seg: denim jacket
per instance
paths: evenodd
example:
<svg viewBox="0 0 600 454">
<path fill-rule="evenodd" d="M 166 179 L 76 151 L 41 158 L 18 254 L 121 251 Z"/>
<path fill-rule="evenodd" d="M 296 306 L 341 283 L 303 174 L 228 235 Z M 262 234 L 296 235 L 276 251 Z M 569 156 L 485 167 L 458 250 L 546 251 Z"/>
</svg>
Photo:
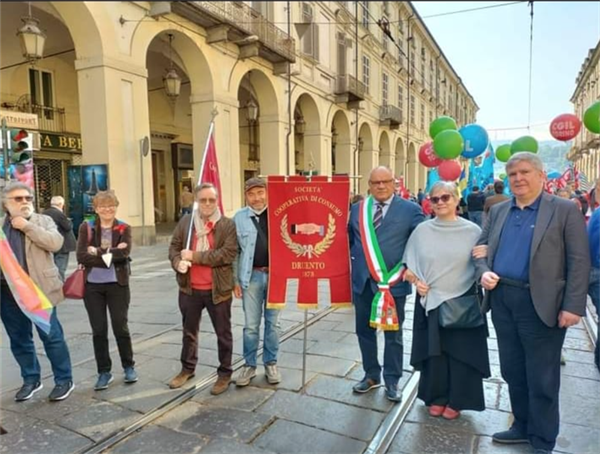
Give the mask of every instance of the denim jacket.
<svg viewBox="0 0 600 454">
<path fill-rule="evenodd" d="M 254 215 L 248 206 L 239 210 L 233 217 L 236 227 L 238 246 L 238 255 L 234 263 L 234 281 L 244 289 L 248 289 L 253 267 L 254 255 L 257 239 L 257 229 L 250 217 Z"/>
</svg>

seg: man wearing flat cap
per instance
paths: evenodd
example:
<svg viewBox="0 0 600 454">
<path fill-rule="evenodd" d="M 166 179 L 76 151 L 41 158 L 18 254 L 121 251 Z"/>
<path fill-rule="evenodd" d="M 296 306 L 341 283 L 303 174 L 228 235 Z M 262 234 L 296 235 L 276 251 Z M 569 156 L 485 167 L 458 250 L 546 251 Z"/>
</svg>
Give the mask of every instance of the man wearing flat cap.
<svg viewBox="0 0 600 454">
<path fill-rule="evenodd" d="M 279 346 L 279 339 L 277 327 L 278 310 L 266 308 L 266 301 L 269 270 L 268 237 L 267 200 L 266 182 L 262 179 L 254 177 L 245 181 L 245 197 L 247 205 L 236 213 L 233 219 L 236 226 L 238 245 L 238 256 L 234 266 L 234 295 L 238 298 L 242 298 L 245 321 L 243 332 L 243 352 L 245 365 L 236 380 L 236 386 L 247 386 L 256 375 L 257 361 L 257 351 L 259 343 L 261 321 L 264 315 L 263 360 L 266 378 L 269 384 L 277 384 L 282 380 L 277 367 L 277 358 Z"/>
</svg>

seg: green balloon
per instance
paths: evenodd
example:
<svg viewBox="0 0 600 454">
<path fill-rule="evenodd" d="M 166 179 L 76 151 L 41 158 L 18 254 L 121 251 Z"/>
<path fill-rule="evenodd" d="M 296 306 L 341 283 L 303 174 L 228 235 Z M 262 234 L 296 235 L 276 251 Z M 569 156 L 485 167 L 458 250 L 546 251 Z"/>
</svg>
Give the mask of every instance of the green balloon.
<svg viewBox="0 0 600 454">
<path fill-rule="evenodd" d="M 600 134 L 600 101 L 597 101 L 587 108 L 584 114 L 583 122 L 587 129 L 593 133 Z"/>
<path fill-rule="evenodd" d="M 514 140 L 510 146 L 510 151 L 512 155 L 518 152 L 526 152 L 537 153 L 538 149 L 538 143 L 536 139 L 530 136 L 523 136 L 515 140 Z"/>
<path fill-rule="evenodd" d="M 429 127 L 429 133 L 432 139 L 435 139 L 438 134 L 443 131 L 448 130 L 457 130 L 457 126 L 455 121 L 452 117 L 446 116 L 441 116 L 432 121 Z"/>
<path fill-rule="evenodd" d="M 455 130 L 445 130 L 438 133 L 435 138 L 433 144 L 434 152 L 439 158 L 447 160 L 457 158 L 462 152 L 464 145 L 463 139 L 460 133 Z"/>
<path fill-rule="evenodd" d="M 509 159 L 511 155 L 511 145 L 509 144 L 505 144 L 498 147 L 495 152 L 495 157 L 501 162 L 507 162 Z"/>
</svg>

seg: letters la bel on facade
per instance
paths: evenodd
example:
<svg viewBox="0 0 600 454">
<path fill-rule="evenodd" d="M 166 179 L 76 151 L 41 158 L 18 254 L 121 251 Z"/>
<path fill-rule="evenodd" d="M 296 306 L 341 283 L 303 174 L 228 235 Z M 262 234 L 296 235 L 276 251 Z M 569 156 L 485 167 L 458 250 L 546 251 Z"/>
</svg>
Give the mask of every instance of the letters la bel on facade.
<svg viewBox="0 0 600 454">
<path fill-rule="evenodd" d="M 314 308 L 321 304 L 330 304 L 336 306 L 351 304 L 351 292 L 347 230 L 349 182 L 348 177 L 334 177 L 330 182 L 327 176 L 314 177 L 309 181 L 304 177 L 280 177 L 274 176 L 268 178 L 269 222 L 269 258 L 270 270 L 267 308 L 281 308 L 287 303 L 295 303 L 302 308 Z"/>
</svg>

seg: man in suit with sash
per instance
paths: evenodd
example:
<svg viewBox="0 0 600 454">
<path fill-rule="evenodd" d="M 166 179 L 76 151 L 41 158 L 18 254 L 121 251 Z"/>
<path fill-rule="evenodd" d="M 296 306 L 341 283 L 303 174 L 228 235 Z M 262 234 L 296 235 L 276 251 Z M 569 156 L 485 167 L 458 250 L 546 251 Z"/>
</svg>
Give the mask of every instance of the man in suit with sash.
<svg viewBox="0 0 600 454">
<path fill-rule="evenodd" d="M 398 403 L 402 398 L 397 387 L 403 368 L 403 355 L 402 326 L 406 296 L 413 290 L 408 282 L 402 282 L 402 259 L 407 240 L 414 228 L 425 219 L 422 210 L 417 204 L 404 200 L 395 194 L 395 181 L 393 173 L 388 167 L 380 166 L 372 170 L 369 177 L 370 196 L 358 203 L 352 205 L 348 229 L 349 233 L 353 289 L 353 303 L 355 308 L 356 328 L 365 376 L 352 390 L 357 393 L 365 393 L 380 386 L 382 368 L 378 360 L 377 329 L 383 329 L 385 337 L 383 376 L 387 399 Z"/>
<path fill-rule="evenodd" d="M 494 442 L 507 444 L 530 443 L 536 454 L 546 454 L 552 452 L 559 430 L 559 400 L 561 351 L 567 328 L 577 324 L 585 313 L 590 261 L 585 222 L 576 204 L 543 192 L 544 174 L 542 161 L 534 153 L 522 152 L 513 155 L 505 165 L 513 198 L 492 207 L 478 244 L 488 246 L 487 257 L 476 260 L 478 278 L 487 292 L 497 336 L 502 377 L 507 381 L 514 421 L 510 429 L 493 435 Z"/>
</svg>

